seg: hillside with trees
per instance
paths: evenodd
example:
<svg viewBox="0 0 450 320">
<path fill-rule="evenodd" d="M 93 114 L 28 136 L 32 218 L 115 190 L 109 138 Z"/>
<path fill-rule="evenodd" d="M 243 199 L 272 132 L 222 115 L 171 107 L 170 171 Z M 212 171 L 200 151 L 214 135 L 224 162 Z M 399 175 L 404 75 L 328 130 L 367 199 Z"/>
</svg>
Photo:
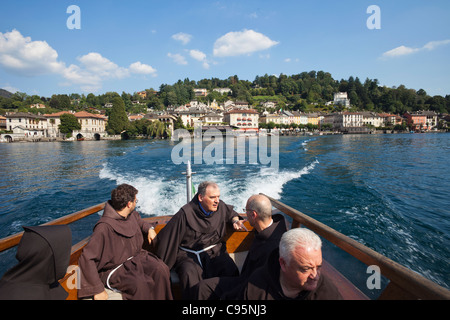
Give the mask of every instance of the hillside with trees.
<svg viewBox="0 0 450 320">
<path fill-rule="evenodd" d="M 113 111 L 105 106 L 120 102 L 113 100 L 118 97 L 122 99 L 126 113 L 133 113 L 146 112 L 147 108 L 155 110 L 163 110 L 170 106 L 177 106 L 185 104 L 194 99 L 206 102 L 215 100 L 220 103 L 230 99 L 247 102 L 254 107 L 258 107 L 262 101 L 276 101 L 279 108 L 304 111 L 320 111 L 331 112 L 337 109 L 325 103 L 333 100 L 333 94 L 337 92 L 347 92 L 354 111 L 370 111 L 403 114 L 408 111 L 429 110 L 439 113 L 450 113 L 450 94 L 444 97 L 439 95 L 431 96 L 423 89 L 418 90 L 407 88 L 403 85 L 396 87 L 381 86 L 377 79 L 366 79 L 362 81 L 357 77 L 352 76 L 347 79 L 335 80 L 330 73 L 322 71 L 312 71 L 291 75 L 268 75 L 256 76 L 253 81 L 239 79 L 237 75 L 231 76 L 226 79 L 211 78 L 194 81 L 187 78 L 171 85 L 162 83 L 158 92 L 151 88 L 146 90 L 147 94 L 145 99 L 135 92 L 133 94 L 124 92 L 120 95 L 114 91 L 98 95 L 91 93 L 85 95 L 75 93 L 70 95 L 56 94 L 49 98 L 18 92 L 10 95 L 4 92 L 0 97 L 0 115 L 7 111 L 51 113 L 70 109 L 76 111 L 92 109 L 105 110 L 107 116 Z M 195 97 L 194 88 L 207 88 L 209 93 L 207 97 Z M 222 94 L 211 90 L 215 88 L 232 88 L 232 95 Z M 44 104 L 47 109 L 32 109 L 28 106 L 38 103 Z"/>
</svg>

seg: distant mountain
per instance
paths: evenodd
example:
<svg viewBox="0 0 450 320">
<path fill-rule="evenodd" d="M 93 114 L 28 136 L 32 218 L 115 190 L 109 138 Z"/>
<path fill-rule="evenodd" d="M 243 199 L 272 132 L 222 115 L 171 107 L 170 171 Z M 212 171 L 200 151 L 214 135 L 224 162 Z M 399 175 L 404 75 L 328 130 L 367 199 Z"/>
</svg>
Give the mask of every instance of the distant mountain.
<svg viewBox="0 0 450 320">
<path fill-rule="evenodd" d="M 9 98 L 13 95 L 12 93 L 6 90 L 0 88 L 0 97 Z"/>
</svg>

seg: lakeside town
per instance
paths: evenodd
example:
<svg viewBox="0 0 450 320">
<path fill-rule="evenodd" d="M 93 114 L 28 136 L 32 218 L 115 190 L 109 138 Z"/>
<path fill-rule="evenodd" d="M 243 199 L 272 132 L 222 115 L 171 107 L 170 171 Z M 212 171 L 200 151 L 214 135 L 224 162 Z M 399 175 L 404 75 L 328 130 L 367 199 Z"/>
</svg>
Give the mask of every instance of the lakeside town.
<svg viewBox="0 0 450 320">
<path fill-rule="evenodd" d="M 311 71 L 289 76 L 281 74 L 257 76 L 253 82 L 239 79 L 236 75 L 223 80 L 215 78 L 194 81 L 187 78 L 172 85 L 162 84 L 158 90 L 150 89 L 129 93 L 108 92 L 97 96 L 93 94 L 55 94 L 49 98 L 17 92 L 13 94 L 0 88 L 0 142 L 37 141 L 64 141 L 142 138 L 171 138 L 175 129 L 183 128 L 191 132 L 200 127 L 204 131 L 215 128 L 227 134 L 237 135 L 241 134 L 250 135 L 277 133 L 282 135 L 349 134 L 448 132 L 450 128 L 450 96 L 430 96 L 422 89 L 409 89 L 402 85 L 395 87 L 380 86 L 377 79 L 367 79 L 363 82 L 353 77 L 336 81 L 329 73 L 321 71 Z"/>
<path fill-rule="evenodd" d="M 147 113 L 127 114 L 128 122 L 143 121 L 164 123 L 167 133 L 160 136 L 162 138 L 170 137 L 175 129 L 182 128 L 194 129 L 200 127 L 204 130 L 213 128 L 238 134 L 256 135 L 262 132 L 278 132 L 283 135 L 304 134 L 360 134 L 406 132 L 444 132 L 449 130 L 450 115 L 440 115 L 433 111 L 425 111 L 407 112 L 402 115 L 364 111 L 358 112 L 345 111 L 351 105 L 346 92 L 334 93 L 334 100 L 328 103 L 336 107 L 343 107 L 344 111 L 330 112 L 307 112 L 283 110 L 273 101 L 262 102 L 259 109 L 264 111 L 259 112 L 244 101 L 238 101 L 228 100 L 220 104 L 215 101 L 207 104 L 193 100 L 186 104 L 176 107 L 172 106 L 162 111 L 156 111 L 149 109 Z M 22 112 L 9 112 L 0 118 L 0 130 L 4 130 L 1 135 L 0 142 L 33 141 L 47 141 L 121 139 L 124 135 L 109 134 L 107 128 L 109 117 L 105 115 L 105 110 L 96 110 L 92 113 L 85 111 L 76 112 L 68 110 L 49 114 Z M 61 132 L 61 116 L 67 114 L 74 115 L 80 126 L 78 130 L 73 130 L 71 135 Z M 207 89 L 194 89 L 196 96 L 207 96 Z M 30 108 L 44 109 L 46 105 L 36 104 Z M 228 93 L 230 89 L 226 88 L 222 89 L 213 89 L 223 93 Z M 107 103 L 104 108 L 113 108 L 112 103 Z M 139 95 L 146 96 L 147 91 L 140 91 Z M 275 110 L 272 114 L 269 110 Z"/>
</svg>

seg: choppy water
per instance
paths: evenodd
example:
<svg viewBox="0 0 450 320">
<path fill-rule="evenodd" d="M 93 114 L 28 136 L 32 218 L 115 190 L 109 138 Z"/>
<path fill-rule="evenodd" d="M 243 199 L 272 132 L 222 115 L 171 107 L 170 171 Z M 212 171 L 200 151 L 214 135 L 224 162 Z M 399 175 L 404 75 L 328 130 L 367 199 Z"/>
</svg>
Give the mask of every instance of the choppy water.
<svg viewBox="0 0 450 320">
<path fill-rule="evenodd" d="M 196 186 L 203 180 L 214 180 L 221 186 L 221 198 L 241 211 L 250 195 L 261 192 L 273 197 L 303 212 L 434 281 L 445 287 L 450 287 L 449 263 L 450 259 L 450 202 L 449 198 L 450 182 L 450 134 L 401 134 L 397 135 L 359 135 L 292 137 L 279 137 L 279 171 L 271 170 L 268 165 L 252 164 L 229 164 L 193 165 L 193 181 Z M 174 214 L 186 201 L 184 165 L 175 165 L 170 156 L 176 141 L 90 141 L 67 143 L 26 143 L 0 144 L 0 238 L 23 230 L 21 226 L 40 224 L 107 200 L 112 189 L 120 183 L 130 183 L 138 189 L 138 210 L 144 215 L 157 215 Z M 72 226 L 74 242 L 89 235 L 98 215 Z M 0 255 L 0 275 L 14 263 L 14 249 Z M 330 246 L 323 251 L 331 259 L 342 260 L 339 253 Z M 344 263 L 339 266 L 342 273 L 353 274 L 354 270 Z"/>
</svg>

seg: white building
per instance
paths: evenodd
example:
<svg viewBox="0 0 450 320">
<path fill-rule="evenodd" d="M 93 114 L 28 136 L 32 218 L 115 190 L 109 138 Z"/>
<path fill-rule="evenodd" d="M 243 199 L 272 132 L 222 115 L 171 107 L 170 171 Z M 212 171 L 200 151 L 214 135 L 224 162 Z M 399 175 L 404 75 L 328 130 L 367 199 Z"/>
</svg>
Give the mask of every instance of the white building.
<svg viewBox="0 0 450 320">
<path fill-rule="evenodd" d="M 372 126 L 376 128 L 379 127 L 383 127 L 385 124 L 385 118 L 376 113 L 372 112 L 362 112 L 363 118 L 362 120 L 364 125 L 368 125 Z"/>
<path fill-rule="evenodd" d="M 199 118 L 200 122 L 201 120 L 202 125 L 208 126 L 215 125 L 222 125 L 223 123 L 223 116 L 224 115 L 213 112 L 209 112 L 209 113 Z"/>
<path fill-rule="evenodd" d="M 37 137 L 35 136 L 43 137 L 48 137 L 47 128 L 47 120 L 44 116 L 27 113 L 19 112 L 17 113 L 6 114 L 6 128 L 11 131 L 15 134 L 22 134 L 26 137 Z"/>
<path fill-rule="evenodd" d="M 82 138 L 93 139 L 99 140 L 101 137 L 106 135 L 106 129 L 107 117 L 100 115 L 92 114 L 85 111 L 81 111 L 74 114 L 74 115 L 78 120 L 81 125 L 81 129 L 73 132 L 73 136 L 78 139 Z"/>
<path fill-rule="evenodd" d="M 258 130 L 259 115 L 257 111 L 253 109 L 248 109 L 244 110 L 240 109 L 234 109 L 224 113 L 224 122 L 227 122 L 231 126 L 237 127 L 243 130 L 254 129 Z"/>
<path fill-rule="evenodd" d="M 196 88 L 195 90 L 194 88 L 194 92 L 195 96 L 205 96 L 206 98 L 207 94 L 207 89 L 201 88 Z"/>
<path fill-rule="evenodd" d="M 81 125 L 81 129 L 73 132 L 73 136 L 79 138 L 94 139 L 98 139 L 106 135 L 106 129 L 107 118 L 101 115 L 93 114 L 83 111 L 75 113 L 68 111 L 62 111 L 57 113 L 44 115 L 48 120 L 48 137 L 60 137 L 59 125 L 61 124 L 60 117 L 64 114 L 73 114 L 78 120 Z"/>
<path fill-rule="evenodd" d="M 347 108 L 351 107 L 350 106 L 350 101 L 348 98 L 347 92 L 339 92 L 334 94 L 334 99 L 333 101 L 334 105 L 342 105 Z"/>
<path fill-rule="evenodd" d="M 199 126 L 202 124 L 202 120 L 199 118 L 203 117 L 209 113 L 209 111 L 203 108 L 195 108 L 190 107 L 188 111 L 182 111 L 177 113 L 178 115 L 181 119 L 184 126 L 195 127 Z"/>
<path fill-rule="evenodd" d="M 216 88 L 212 90 L 220 93 L 221 94 L 225 94 L 223 93 L 230 94 L 232 93 L 232 90 L 229 88 Z"/>
<path fill-rule="evenodd" d="M 331 124 L 333 129 L 338 131 L 350 133 L 357 133 L 368 132 L 367 128 L 363 126 L 363 117 L 362 113 L 352 112 L 342 112 L 338 113 L 333 113 L 325 115 L 322 121 L 323 124 Z"/>
</svg>

